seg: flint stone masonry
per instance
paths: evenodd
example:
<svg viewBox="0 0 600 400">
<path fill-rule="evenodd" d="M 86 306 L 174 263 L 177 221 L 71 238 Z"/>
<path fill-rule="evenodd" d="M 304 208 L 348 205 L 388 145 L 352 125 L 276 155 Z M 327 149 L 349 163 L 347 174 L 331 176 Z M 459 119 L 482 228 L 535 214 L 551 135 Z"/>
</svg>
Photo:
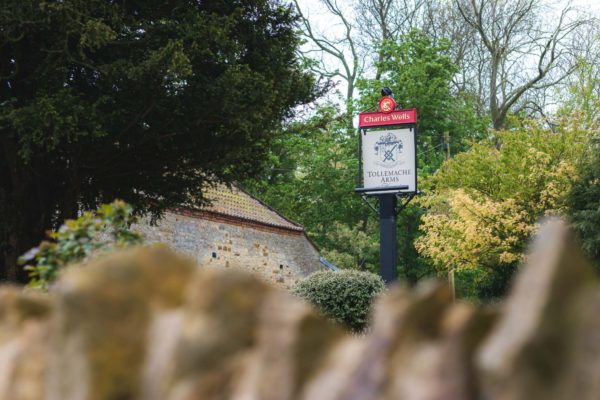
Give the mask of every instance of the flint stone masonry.
<svg viewBox="0 0 600 400">
<path fill-rule="evenodd" d="M 197 268 L 191 261 L 163 247 L 139 248 L 109 255 L 67 270 L 50 293 L 36 293 L 13 287 L 0 287 L 0 399 L 13 400 L 492 400 L 597 400 L 600 396 L 600 315 L 600 285 L 591 268 L 561 222 L 550 222 L 543 230 L 525 266 L 520 270 L 511 293 L 499 307 L 488 309 L 455 302 L 447 285 L 430 281 L 411 291 L 401 287 L 391 288 L 376 304 L 370 332 L 362 336 L 350 335 L 312 310 L 306 303 L 244 271 Z"/>
<path fill-rule="evenodd" d="M 280 229 L 258 226 L 240 221 L 216 221 L 181 210 L 167 212 L 157 226 L 139 224 L 133 229 L 144 234 L 148 243 L 164 243 L 196 260 L 199 265 L 218 268 L 238 268 L 257 274 L 268 282 L 287 288 L 292 286 L 297 279 L 304 277 L 313 272 L 326 269 L 319 261 L 319 254 L 302 232 L 290 232 Z"/>
<path fill-rule="evenodd" d="M 149 220 L 145 223 L 134 226 L 135 230 L 145 235 L 147 243 L 163 243 L 192 257 L 200 265 L 208 267 L 242 269 L 256 274 L 267 282 L 283 288 L 290 288 L 299 279 L 317 271 L 328 270 L 320 263 L 318 251 L 308 239 L 302 227 L 286 219 L 271 208 L 237 187 L 229 188 L 222 186 L 207 190 L 209 199 L 212 195 L 213 205 L 200 209 L 182 208 L 168 211 L 156 225 L 151 225 Z"/>
</svg>

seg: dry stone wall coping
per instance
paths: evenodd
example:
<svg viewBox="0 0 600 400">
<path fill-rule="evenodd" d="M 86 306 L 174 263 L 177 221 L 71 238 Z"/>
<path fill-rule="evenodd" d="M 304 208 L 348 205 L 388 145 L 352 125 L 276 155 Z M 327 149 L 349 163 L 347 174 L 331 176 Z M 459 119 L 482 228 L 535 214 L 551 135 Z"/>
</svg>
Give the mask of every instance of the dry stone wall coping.
<svg viewBox="0 0 600 400">
<path fill-rule="evenodd" d="M 155 400 L 222 399 L 251 400 L 351 400 L 576 399 L 600 399 L 600 315 L 600 288 L 592 270 L 561 221 L 550 221 L 544 227 L 506 300 L 496 308 L 480 308 L 452 301 L 450 290 L 444 283 L 430 282 L 412 290 L 396 286 L 378 300 L 370 332 L 360 336 L 352 335 L 320 316 L 304 302 L 242 271 L 197 268 L 194 262 L 163 247 L 145 247 L 114 254 L 68 270 L 50 293 L 31 292 L 15 287 L 0 287 L 0 400 L 115 400 L 134 399 Z"/>
</svg>

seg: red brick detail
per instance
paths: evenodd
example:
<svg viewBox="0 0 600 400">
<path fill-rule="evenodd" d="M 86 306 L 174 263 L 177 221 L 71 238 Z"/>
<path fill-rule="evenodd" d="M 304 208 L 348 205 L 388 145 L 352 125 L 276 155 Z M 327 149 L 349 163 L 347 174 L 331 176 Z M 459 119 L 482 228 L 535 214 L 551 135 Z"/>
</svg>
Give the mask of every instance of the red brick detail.
<svg viewBox="0 0 600 400">
<path fill-rule="evenodd" d="M 192 210 L 183 208 L 179 208 L 170 210 L 170 211 L 180 215 L 186 216 L 192 218 L 224 223 L 235 226 L 251 228 L 262 231 L 292 236 L 303 236 L 303 229 L 294 230 L 290 229 L 247 220 L 204 210 Z"/>
</svg>

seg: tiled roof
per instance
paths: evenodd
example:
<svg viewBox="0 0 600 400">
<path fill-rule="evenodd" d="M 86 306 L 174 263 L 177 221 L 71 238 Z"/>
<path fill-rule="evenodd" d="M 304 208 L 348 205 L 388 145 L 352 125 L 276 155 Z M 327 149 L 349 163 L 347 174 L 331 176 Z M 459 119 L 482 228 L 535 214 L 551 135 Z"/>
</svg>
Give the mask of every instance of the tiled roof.
<svg viewBox="0 0 600 400">
<path fill-rule="evenodd" d="M 303 231 L 303 227 L 287 219 L 270 207 L 246 192 L 233 185 L 229 188 L 225 185 L 218 185 L 214 187 L 208 187 L 203 190 L 207 199 L 211 200 L 212 204 L 201 208 L 201 211 L 217 214 L 266 225 L 276 227 L 297 231 Z"/>
</svg>

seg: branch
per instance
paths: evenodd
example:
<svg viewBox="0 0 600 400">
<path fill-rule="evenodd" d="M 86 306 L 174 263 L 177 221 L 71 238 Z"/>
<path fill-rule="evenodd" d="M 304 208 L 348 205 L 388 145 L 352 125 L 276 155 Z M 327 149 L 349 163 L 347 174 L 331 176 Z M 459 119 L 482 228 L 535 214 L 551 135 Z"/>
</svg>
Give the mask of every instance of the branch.
<svg viewBox="0 0 600 400">
<path fill-rule="evenodd" d="M 322 71 L 317 71 L 327 77 L 338 76 L 346 80 L 348 85 L 347 100 L 352 98 L 354 87 L 354 83 L 357 77 L 359 68 L 359 59 L 355 44 L 352 35 L 352 26 L 340 8 L 335 0 L 322 0 L 322 2 L 330 13 L 341 21 L 345 29 L 344 37 L 338 41 L 325 38 L 315 33 L 307 17 L 303 14 L 298 2 L 298 0 L 293 0 L 305 31 L 305 36 L 309 39 L 323 52 L 335 58 L 341 63 L 344 73 L 338 71 L 332 72 L 327 71 L 323 64 Z M 342 44 L 347 44 L 351 54 L 351 61 L 345 56 L 344 51 L 340 46 Z"/>
</svg>

